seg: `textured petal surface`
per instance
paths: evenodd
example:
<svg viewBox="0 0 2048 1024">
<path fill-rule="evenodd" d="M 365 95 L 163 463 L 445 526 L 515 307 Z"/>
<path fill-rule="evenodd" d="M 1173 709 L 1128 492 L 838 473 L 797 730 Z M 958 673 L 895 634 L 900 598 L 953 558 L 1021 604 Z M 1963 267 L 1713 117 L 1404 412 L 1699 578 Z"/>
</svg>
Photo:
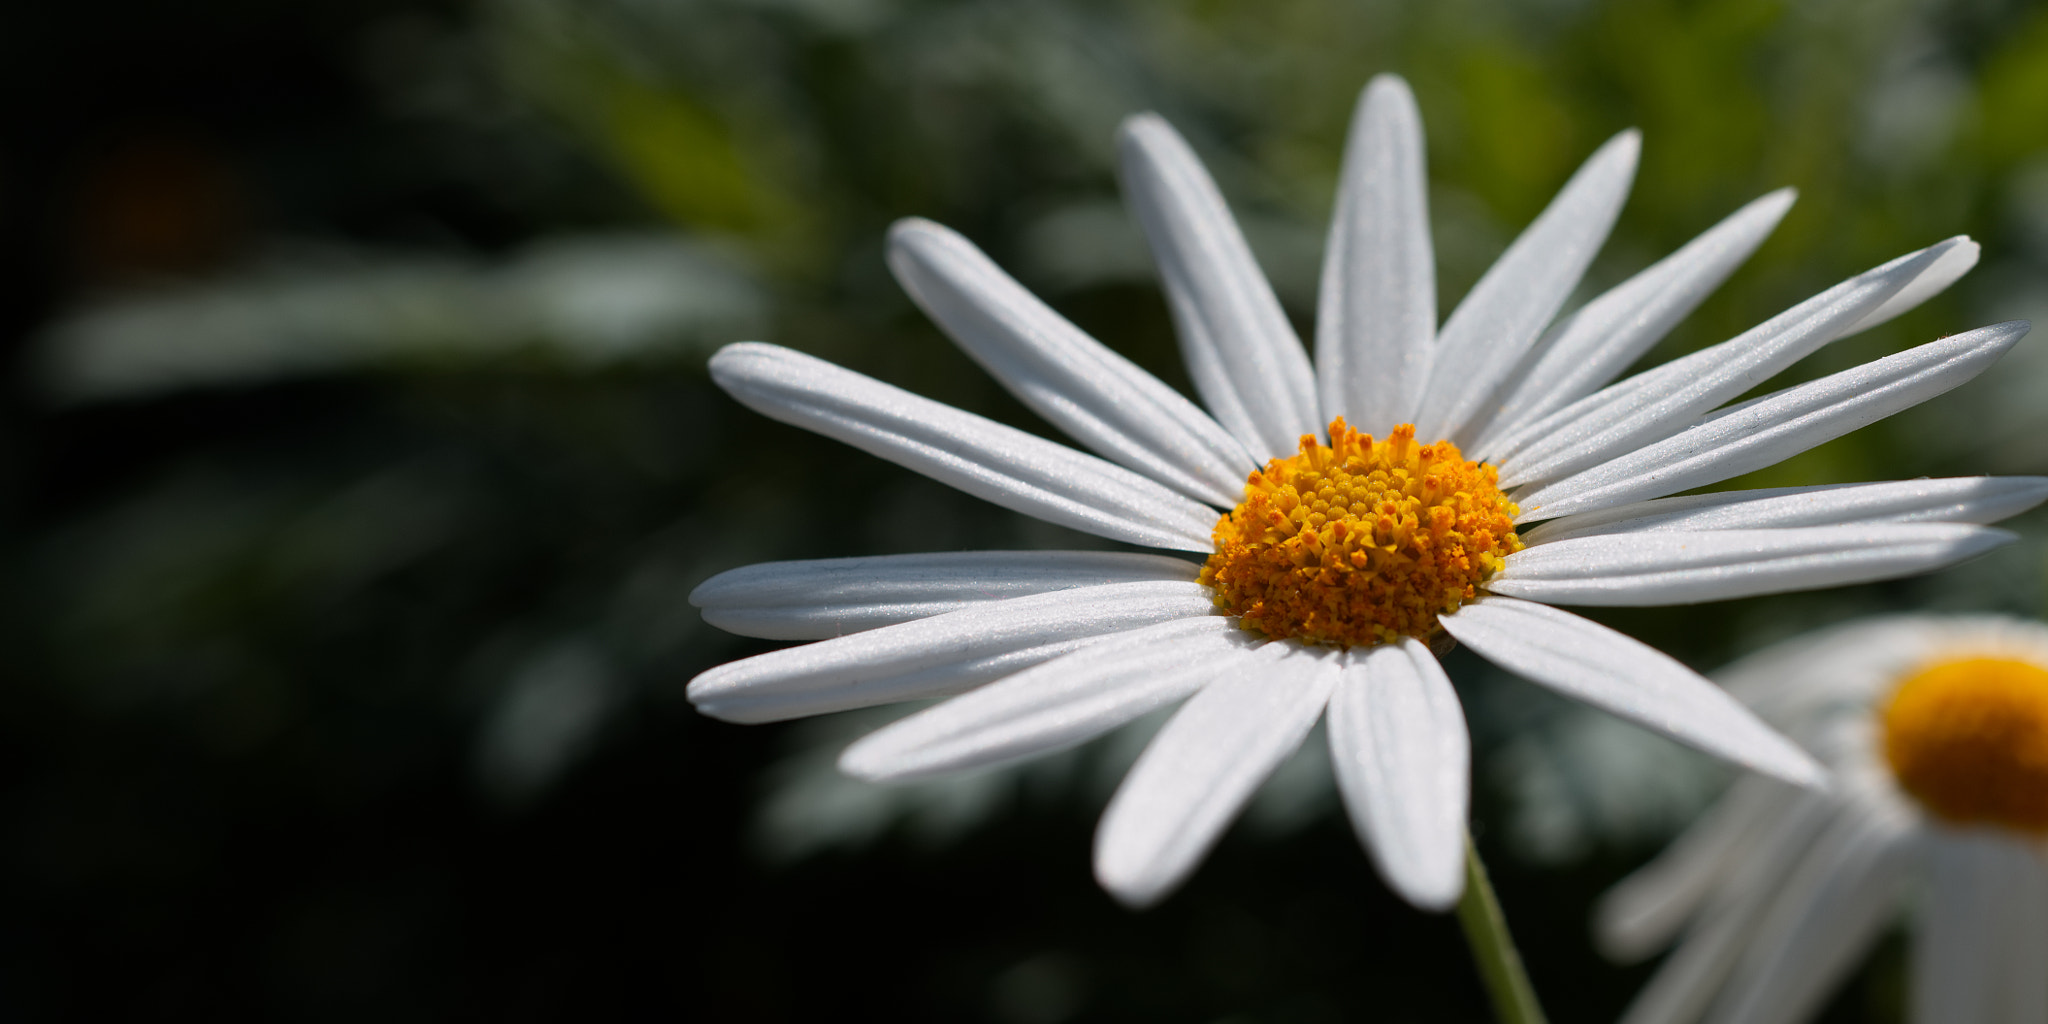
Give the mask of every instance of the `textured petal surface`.
<svg viewBox="0 0 2048 1024">
<path fill-rule="evenodd" d="M 1570 538 L 1600 534 L 1804 527 L 1861 523 L 1947 522 L 1987 524 L 2012 516 L 2048 500 L 2048 477 L 1964 477 L 1719 492 L 1657 499 L 1548 521 L 1520 534 L 1525 544 L 1536 546 Z"/>
<path fill-rule="evenodd" d="M 1806 753 L 1771 729 L 1714 684 L 1664 654 L 1622 634 L 1575 615 L 1536 603 L 1494 596 L 1482 598 L 1439 620 L 1451 635 L 1497 665 L 1568 696 L 1578 699 L 1709 753 L 1790 782 L 1810 784 L 1822 778 L 1823 772 Z"/>
<path fill-rule="evenodd" d="M 1223 428 L 1182 395 L 1070 323 L 1007 275 L 966 239 L 934 222 L 912 219 L 898 222 L 891 231 L 888 262 L 904 289 L 964 350 L 1024 404 L 1094 452 L 1194 498 L 1227 506 L 1237 502 L 1253 460 Z"/>
<path fill-rule="evenodd" d="M 1158 115 L 1144 114 L 1126 120 L 1119 137 L 1122 177 L 1127 196 L 1155 255 L 1191 377 L 1208 406 L 1258 461 L 1293 454 L 1300 434 L 1320 434 L 1324 428 L 1307 355 L 1210 176 L 1180 135 Z M 1227 505 L 1237 501 L 1245 473 L 1240 471 L 1232 481 Z"/>
<path fill-rule="evenodd" d="M 1316 345 L 1317 382 L 1325 417 L 1344 416 L 1354 428 L 1384 437 L 1398 424 L 1411 421 L 1421 385 L 1426 381 L 1436 325 L 1435 267 L 1428 213 L 1423 127 L 1411 90 L 1401 78 L 1385 74 L 1375 77 L 1363 91 L 1351 124 L 1320 284 Z"/>
<path fill-rule="evenodd" d="M 1694 488 L 1759 469 L 1946 392 L 1982 372 L 2025 334 L 2028 324 L 2018 321 L 1984 328 L 1942 339 L 1733 407 L 1678 434 L 1562 480 L 1513 496 L 1525 511 L 1518 521 L 1542 519 L 1601 509 Z"/>
<path fill-rule="evenodd" d="M 693 590 L 689 598 L 710 625 L 741 635 L 778 640 L 809 640 L 831 638 L 958 610 L 980 603 L 1040 593 L 1125 582 L 1195 580 L 1201 567 L 1185 559 L 1142 553 L 1082 551 L 972 551 L 771 562 L 747 566 L 715 575 Z"/>
<path fill-rule="evenodd" d="M 1979 261 L 1980 247 L 1975 241 L 1965 239 L 1962 245 L 1947 249 L 1937 263 L 1903 289 L 1856 323 L 1844 336 L 1866 331 L 1907 312 L 1946 289 L 1972 269 Z"/>
<path fill-rule="evenodd" d="M 988 602 L 941 615 L 743 659 L 713 668 L 691 680 L 687 695 L 700 712 L 729 721 L 762 722 L 958 692 L 1063 654 L 1088 640 L 1177 618 L 1209 615 L 1214 610 L 1210 590 L 1190 581 L 1117 584 Z"/>
<path fill-rule="evenodd" d="M 1205 616 L 1172 621 L 1120 634 L 960 696 L 872 733 L 847 749 L 840 761 L 842 771 L 871 780 L 905 779 L 1033 757 L 1078 744 L 1196 691 L 1205 681 L 1241 668 L 1256 640 L 1231 618 Z"/>
<path fill-rule="evenodd" d="M 1606 606 L 1682 604 L 1866 582 L 1923 572 L 1959 561 L 2018 538 L 1994 528 L 1958 524 L 1918 523 L 1700 532 L 1650 532 L 1580 537 L 1529 548 L 1508 556 L 1504 570 L 1484 585 L 1493 593 L 1549 603 Z"/>
<path fill-rule="evenodd" d="M 1789 209 L 1796 195 L 1792 189 L 1780 189 L 1750 203 L 1675 252 L 1559 320 L 1546 332 L 1503 391 L 1496 413 L 1474 448 L 1474 458 L 1491 458 L 1500 440 L 1527 424 L 1561 408 L 1611 382 L 1667 334 L 1754 252 Z"/>
<path fill-rule="evenodd" d="M 1485 273 L 1447 319 L 1439 334 L 1415 423 L 1419 438 L 1446 438 L 1467 446 L 1497 406 L 1498 394 L 1511 373 L 1563 305 L 1604 242 L 1630 189 L 1640 150 L 1640 134 L 1630 129 L 1609 140 L 1584 163 L 1552 202 Z"/>
<path fill-rule="evenodd" d="M 1342 674 L 1331 697 L 1328 728 L 1333 764 L 1347 810 L 1383 878 L 1393 890 L 1418 907 L 1439 912 L 1454 905 L 1463 891 L 1465 827 L 1470 793 L 1470 740 L 1458 698 L 1434 656 L 1419 641 L 1408 639 L 1399 644 L 1347 651 Z"/>
<path fill-rule="evenodd" d="M 1966 239 L 1951 239 L 1856 276 L 1801 303 L 1737 337 L 1646 372 L 1629 387 L 1625 399 L 1610 402 L 1520 448 L 1501 462 L 1501 482 L 1504 487 L 1554 480 L 1681 431 L 1705 413 L 1768 380 L 1798 360 L 1847 333 L 1856 322 L 1937 264 L 1944 252 L 1966 243 Z"/>
<path fill-rule="evenodd" d="M 1156 902 L 1186 878 L 1265 778 L 1298 747 L 1323 710 L 1339 670 L 1331 655 L 1285 642 L 1267 644 L 1228 676 L 1209 683 L 1175 714 L 1137 761 L 1111 801 L 1095 837 L 1095 872 L 1102 886 L 1127 905 L 1144 906 Z"/>
<path fill-rule="evenodd" d="M 1096 535 L 1150 547 L 1209 552 L 1216 511 L 1134 472 L 1024 432 L 924 398 L 787 348 L 752 342 L 725 346 L 709 362 L 713 380 L 739 401 L 761 414 L 829 436 L 1006 508 Z"/>
</svg>

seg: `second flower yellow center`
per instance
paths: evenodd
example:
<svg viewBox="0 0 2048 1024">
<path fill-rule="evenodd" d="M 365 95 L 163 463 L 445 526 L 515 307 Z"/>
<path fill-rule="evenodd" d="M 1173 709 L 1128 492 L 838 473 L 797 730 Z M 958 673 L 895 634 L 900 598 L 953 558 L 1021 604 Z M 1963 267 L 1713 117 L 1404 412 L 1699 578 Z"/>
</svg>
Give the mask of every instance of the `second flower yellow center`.
<svg viewBox="0 0 2048 1024">
<path fill-rule="evenodd" d="M 1213 532 L 1215 548 L 1200 577 L 1215 589 L 1217 606 L 1267 637 L 1341 646 L 1383 644 L 1407 637 L 1430 638 L 1439 630 L 1438 618 L 1477 596 L 1477 586 L 1502 568 L 1504 558 L 1523 547 L 1512 526 L 1519 509 L 1502 495 L 1493 466 L 1467 461 L 1452 442 L 1416 445 L 1413 425 L 1398 426 L 1384 443 L 1350 430 L 1341 418 L 1330 423 L 1328 447 L 1304 434 L 1298 455 L 1273 461 L 1249 475 L 1244 501 L 1220 519 Z"/>
<path fill-rule="evenodd" d="M 1938 818 L 1957 824 L 1992 824 L 2034 833 L 2048 833 L 2048 670 L 2029 662 L 2005 658 L 1980 657 L 1939 662 L 1901 682 L 1882 714 L 1885 754 L 1900 785 Z"/>
</svg>

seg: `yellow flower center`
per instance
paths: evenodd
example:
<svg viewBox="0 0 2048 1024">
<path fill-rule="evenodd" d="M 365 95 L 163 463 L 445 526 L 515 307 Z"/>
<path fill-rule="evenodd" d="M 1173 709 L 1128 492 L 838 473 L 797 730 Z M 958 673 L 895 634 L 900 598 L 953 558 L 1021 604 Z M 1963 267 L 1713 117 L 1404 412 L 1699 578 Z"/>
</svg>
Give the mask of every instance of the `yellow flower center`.
<svg viewBox="0 0 2048 1024">
<path fill-rule="evenodd" d="M 1903 681 L 1882 713 L 1885 754 L 1900 785 L 1938 818 L 1957 824 L 1993 824 L 2036 833 L 2048 832 L 2048 670 L 2025 661 L 1984 657 L 1938 662 Z"/>
<path fill-rule="evenodd" d="M 1493 466 L 1467 461 L 1451 441 L 1417 446 L 1413 425 L 1398 426 L 1384 443 L 1349 429 L 1341 417 L 1330 423 L 1330 447 L 1304 434 L 1298 455 L 1274 460 L 1248 477 L 1244 501 L 1218 521 L 1213 533 L 1215 548 L 1200 579 L 1215 589 L 1217 606 L 1268 637 L 1344 646 L 1389 643 L 1404 637 L 1430 638 L 1439 630 L 1438 619 L 1476 596 L 1476 586 L 1501 569 L 1504 557 L 1523 548 L 1512 526 L 1519 509 L 1501 494 Z"/>
</svg>

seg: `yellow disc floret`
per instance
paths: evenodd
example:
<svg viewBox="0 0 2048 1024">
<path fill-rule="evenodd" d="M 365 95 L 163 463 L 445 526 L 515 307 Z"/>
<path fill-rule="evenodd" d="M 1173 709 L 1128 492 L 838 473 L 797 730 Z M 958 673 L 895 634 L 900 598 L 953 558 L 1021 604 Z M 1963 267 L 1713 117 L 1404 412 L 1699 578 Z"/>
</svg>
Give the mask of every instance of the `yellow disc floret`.
<svg viewBox="0 0 2048 1024">
<path fill-rule="evenodd" d="M 1907 678 L 1894 692 L 1882 715 L 1885 753 L 1898 783 L 1936 817 L 1953 823 L 1998 825 L 2034 833 L 2048 832 L 2048 670 L 2029 662 L 2004 658 L 1980 657 L 1939 662 Z"/>
<path fill-rule="evenodd" d="M 1512 526 L 1519 510 L 1500 493 L 1494 466 L 1469 462 L 1449 440 L 1418 446 L 1412 424 L 1398 426 L 1384 443 L 1349 429 L 1341 417 L 1331 423 L 1329 447 L 1304 434 L 1297 456 L 1274 460 L 1249 476 L 1243 502 L 1219 520 L 1213 532 L 1215 548 L 1200 577 L 1216 591 L 1216 604 L 1247 627 L 1273 638 L 1343 646 L 1388 643 L 1404 637 L 1430 638 L 1439 630 L 1438 619 L 1476 596 L 1477 586 L 1502 568 L 1504 558 L 1523 547 Z"/>
</svg>

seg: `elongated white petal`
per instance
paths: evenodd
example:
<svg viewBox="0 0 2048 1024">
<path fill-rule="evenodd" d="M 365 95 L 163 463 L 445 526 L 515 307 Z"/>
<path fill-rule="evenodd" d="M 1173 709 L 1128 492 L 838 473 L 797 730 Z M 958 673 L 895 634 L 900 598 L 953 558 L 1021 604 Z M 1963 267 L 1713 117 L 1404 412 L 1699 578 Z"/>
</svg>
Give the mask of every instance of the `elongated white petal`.
<svg viewBox="0 0 2048 1024">
<path fill-rule="evenodd" d="M 1153 580 L 1195 580 L 1201 567 L 1181 558 L 1141 553 L 1082 551 L 970 551 L 773 562 L 747 566 L 715 575 L 694 589 L 688 599 L 711 625 L 740 635 L 783 640 L 812 640 L 840 636 L 953 611 L 988 601 L 1068 589 Z"/>
<path fill-rule="evenodd" d="M 1209 615 L 1214 610 L 1209 589 L 1198 584 L 1178 581 L 1115 584 L 987 602 L 945 614 L 752 657 L 713 668 L 690 681 L 687 695 L 700 712 L 732 722 L 762 722 L 957 692 L 1065 653 L 1082 641 L 1179 618 Z"/>
<path fill-rule="evenodd" d="M 1594 932 L 1600 951 L 1612 960 L 1633 964 L 1664 947 L 1723 880 L 1733 865 L 1768 832 L 1777 817 L 1805 792 L 1757 775 L 1738 779 L 1728 793 L 1674 841 L 1657 859 L 1625 878 L 1602 896 L 1594 911 Z"/>
<path fill-rule="evenodd" d="M 918 218 L 899 221 L 890 232 L 889 264 L 905 291 L 973 358 L 1028 407 L 1096 453 L 1189 496 L 1228 507 L 1240 499 L 1245 475 L 1256 466 L 1235 439 L 1185 397 L 1067 321 L 1011 278 L 968 241 L 945 227 Z"/>
<path fill-rule="evenodd" d="M 1753 935 L 1748 949 L 1708 1019 L 1716 1024 L 1789 1024 L 1806 1019 L 1894 918 L 1913 850 L 1894 822 L 1847 815 L 1813 849 L 1785 885 L 1785 891 Z"/>
<path fill-rule="evenodd" d="M 748 342 L 725 346 L 709 362 L 713 380 L 743 404 L 763 414 L 839 440 L 1001 506 L 1088 533 L 1150 547 L 1209 552 L 1215 511 L 1130 470 L 779 346 Z"/>
<path fill-rule="evenodd" d="M 1411 90 L 1399 76 L 1377 75 L 1363 91 L 1352 120 L 1320 283 L 1316 345 L 1317 384 L 1325 417 L 1344 416 L 1354 428 L 1385 437 L 1396 425 L 1412 421 L 1421 386 L 1427 381 L 1437 313 L 1433 250 L 1428 215 L 1423 127 Z"/>
<path fill-rule="evenodd" d="M 1308 357 L 1212 179 L 1177 131 L 1155 114 L 1143 114 L 1127 119 L 1118 135 L 1124 190 L 1155 254 L 1190 374 L 1203 400 L 1250 454 L 1258 460 L 1292 455 L 1302 434 L 1320 434 L 1323 427 Z M 1233 480 L 1227 505 L 1236 502 L 1245 476 L 1241 470 Z"/>
<path fill-rule="evenodd" d="M 1928 844 L 1928 871 L 1912 941 L 1911 996 L 1914 1021 L 1990 1024 L 1999 1020 L 1992 1012 L 2000 963 L 2011 952 L 2000 947 L 1999 923 L 2005 903 L 2012 898 L 1992 841 L 1984 837 L 1943 835 Z M 2030 966 L 2038 972 L 2042 965 L 2038 961 Z"/>
<path fill-rule="evenodd" d="M 1964 238 L 1962 244 L 1946 250 L 1939 261 L 1907 286 L 1852 326 L 1843 337 L 1869 330 L 1903 314 L 1943 291 L 1971 270 L 1979 261 L 1980 247 L 1975 241 Z"/>
<path fill-rule="evenodd" d="M 1338 672 L 1334 658 L 1284 641 L 1268 644 L 1222 679 L 1212 681 L 1182 707 L 1148 746 L 1114 795 L 1097 831 L 1094 868 L 1099 882 L 1123 903 L 1141 907 L 1156 902 L 1185 879 L 1264 779 L 1297 748 L 1323 710 Z"/>
<path fill-rule="evenodd" d="M 1503 487 L 1555 480 L 1681 431 L 1708 411 L 1749 390 L 1847 332 L 1854 323 L 1936 265 L 1944 254 L 1968 241 L 1959 237 L 1899 258 L 1836 285 L 1735 338 L 1646 372 L 1629 390 L 1627 399 L 1609 404 L 1523 447 L 1500 464 Z"/>
<path fill-rule="evenodd" d="M 1438 339 L 1415 423 L 1418 436 L 1470 443 L 1497 407 L 1498 395 L 1509 376 L 1564 303 L 1605 240 L 1628 193 L 1640 151 L 1640 134 L 1631 129 L 1614 136 L 1588 159 L 1545 210 L 1483 275 L 1445 322 Z"/>
<path fill-rule="evenodd" d="M 1204 616 L 1171 621 L 1119 634 L 955 698 L 872 733 L 848 748 L 838 763 L 845 773 L 872 780 L 908 779 L 1033 757 L 1078 744 L 1192 693 L 1212 677 L 1243 669 L 1242 663 L 1258 640 L 1229 617 Z"/>
<path fill-rule="evenodd" d="M 1493 593 L 1556 604 L 1634 606 L 1692 603 L 1873 581 L 1924 572 L 1968 558 L 2018 538 L 2006 531 L 1963 524 L 1917 523 L 1698 532 L 1660 532 L 1587 536 L 1529 548 L 1508 556 L 1504 570 L 1484 585 Z"/>
<path fill-rule="evenodd" d="M 1800 527 L 1868 523 L 1945 522 L 1987 524 L 2018 514 L 2048 500 L 2048 477 L 1965 477 L 1732 491 L 1656 499 L 1548 521 L 1520 534 L 1530 547 L 1571 538 L 1602 534 Z"/>
<path fill-rule="evenodd" d="M 1328 731 L 1334 770 L 1350 816 L 1381 874 L 1393 890 L 1421 909 L 1441 911 L 1454 905 L 1463 891 L 1465 826 L 1470 790 L 1470 741 L 1458 697 L 1433 655 L 1419 641 L 1408 639 L 1399 644 L 1347 651 L 1342 677 L 1332 695 Z"/>
<path fill-rule="evenodd" d="M 2048 862 L 2035 852 L 2022 849 L 2010 851 L 2005 919 L 2007 926 L 2000 945 L 2004 951 L 1999 981 L 2006 1021 L 2039 1024 L 2048 1020 L 2048 980 L 2038 968 L 2048 961 Z"/>
<path fill-rule="evenodd" d="M 1711 682 L 1655 649 L 1576 615 L 1528 601 L 1488 595 L 1439 620 L 1452 636 L 1503 668 L 1704 751 L 1789 782 L 1812 785 L 1824 776 L 1821 769 L 1806 753 L 1774 731 Z"/>
<path fill-rule="evenodd" d="M 1748 258 L 1776 226 L 1794 201 L 1796 191 L 1787 187 L 1754 200 L 1683 247 L 1557 321 L 1531 351 L 1504 391 L 1496 412 L 1474 449 L 1473 458 L 1491 458 L 1500 441 L 1522 427 L 1605 386 L 1660 340 Z"/>
<path fill-rule="evenodd" d="M 1620 1024 L 1666 1024 L 1697 1021 L 1713 1000 L 1745 951 L 1760 920 L 1782 899 L 1798 894 L 1785 891 L 1788 877 L 1809 852 L 1817 837 L 1839 824 L 1843 805 L 1829 794 L 1800 790 L 1788 808 L 1765 821 L 1765 827 L 1753 846 L 1738 851 L 1721 884 L 1704 903 L 1700 913 L 1679 944 L 1628 1008 Z"/>
<path fill-rule="evenodd" d="M 1551 518 L 1611 507 L 1702 486 L 1765 467 L 1948 391 L 1982 372 L 2027 332 L 2026 321 L 2014 321 L 1948 337 L 1746 403 L 1673 436 L 1561 480 L 1513 496 L 1525 511 L 1518 521 Z"/>
</svg>

